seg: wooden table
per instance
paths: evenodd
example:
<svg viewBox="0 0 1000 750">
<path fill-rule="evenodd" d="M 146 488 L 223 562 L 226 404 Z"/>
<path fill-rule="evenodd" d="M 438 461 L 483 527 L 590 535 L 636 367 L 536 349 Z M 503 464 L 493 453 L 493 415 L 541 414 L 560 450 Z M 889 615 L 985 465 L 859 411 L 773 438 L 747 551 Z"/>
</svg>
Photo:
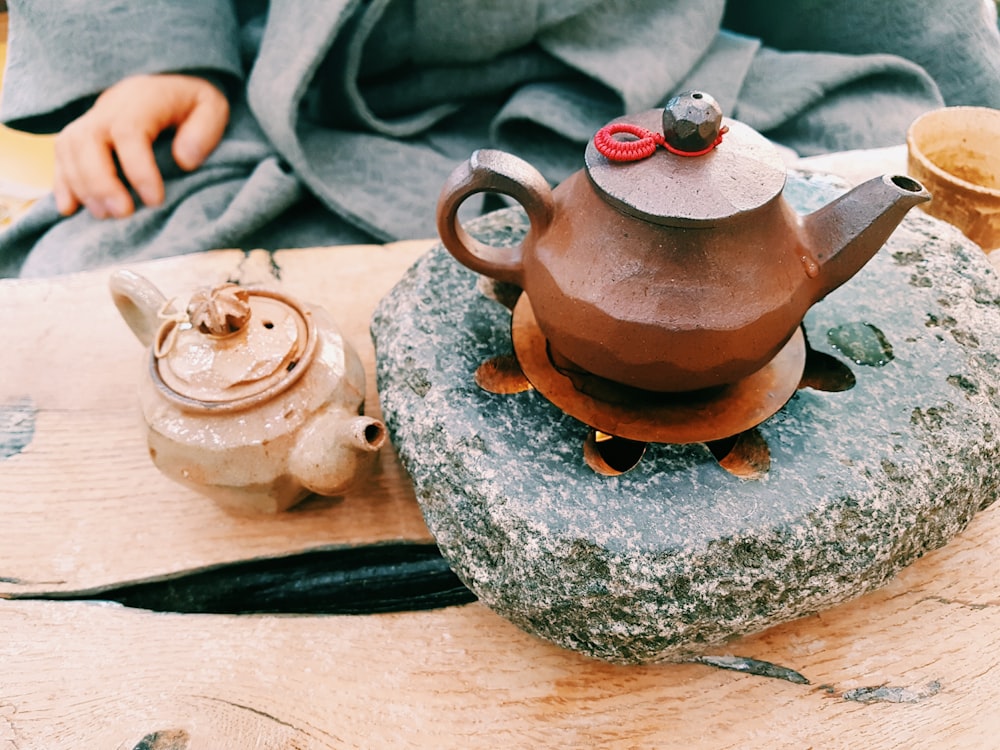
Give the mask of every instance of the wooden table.
<svg viewBox="0 0 1000 750">
<path fill-rule="evenodd" d="M 109 301 L 106 269 L 81 275 L 34 281 L 0 281 L 0 575 L 0 750 L 83 748 L 179 750 L 183 748 L 501 747 L 797 748 L 1000 747 L 1000 587 L 995 570 L 1000 554 L 1000 508 L 984 510 L 948 547 L 928 554 L 883 589 L 846 604 L 713 649 L 712 655 L 748 657 L 797 671 L 808 684 L 692 663 L 627 668 L 596 662 L 528 636 L 478 603 L 427 611 L 358 616 L 180 614 L 148 611 L 82 599 L 85 594 L 132 581 L 160 579 L 241 560 L 270 560 L 293 553 L 387 542 L 431 542 L 406 476 L 389 450 L 366 486 L 342 500 L 309 502 L 294 512 L 263 518 L 235 517 L 160 475 L 150 461 L 139 428 L 135 389 L 143 353 Z M 279 281 L 286 291 L 330 308 L 373 372 L 368 319 L 377 300 L 430 243 L 419 242 L 377 247 L 351 247 L 249 254 L 226 250 L 135 266 L 171 297 L 218 280 Z M 369 412 L 378 410 L 372 381 Z"/>
</svg>

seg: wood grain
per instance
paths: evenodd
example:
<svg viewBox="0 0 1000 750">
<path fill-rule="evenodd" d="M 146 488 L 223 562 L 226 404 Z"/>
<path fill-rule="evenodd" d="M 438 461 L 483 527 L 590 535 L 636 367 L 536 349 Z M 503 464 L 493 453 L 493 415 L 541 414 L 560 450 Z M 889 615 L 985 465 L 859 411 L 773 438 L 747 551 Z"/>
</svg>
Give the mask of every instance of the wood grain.
<svg viewBox="0 0 1000 750">
<path fill-rule="evenodd" d="M 108 270 L 35 281 L 0 281 L 0 343 L 4 355 L 0 387 L 0 503 L 4 513 L 0 536 L 0 595 L 45 591 L 93 590 L 122 582 L 155 578 L 232 561 L 294 553 L 302 550 L 392 540 L 431 542 L 406 476 L 391 449 L 383 449 L 377 469 L 366 483 L 344 498 L 309 500 L 293 512 L 270 517 L 240 517 L 221 510 L 212 501 L 167 479 L 151 464 L 140 427 L 136 386 L 145 362 L 144 350 L 116 313 L 107 288 Z M 363 359 L 369 376 L 367 413 L 380 414 L 374 382 L 374 352 L 367 325 L 377 301 L 431 243 L 413 242 L 394 245 L 244 254 L 238 251 L 223 251 L 144 264 L 140 271 L 170 296 L 186 301 L 192 288 L 228 279 L 251 283 L 279 283 L 286 291 L 328 308 Z"/>
<path fill-rule="evenodd" d="M 242 560 L 382 541 L 431 541 L 404 473 L 389 452 L 364 490 L 340 500 L 314 502 L 293 513 L 261 518 L 236 517 L 162 477 L 148 460 L 138 427 L 134 388 L 143 351 L 116 315 L 102 271 L 41 281 L 0 282 L 0 352 L 0 722 L 0 750 L 252 748 L 436 747 L 793 748 L 991 748 L 1000 746 L 1000 589 L 994 569 L 1000 554 L 1000 509 L 986 509 L 947 547 L 924 556 L 885 587 L 849 603 L 727 644 L 711 653 L 757 659 L 803 674 L 808 685 L 697 664 L 622 667 L 599 663 L 532 638 L 478 604 L 432 611 L 369 616 L 310 616 L 163 614 L 93 602 L 2 599 L 94 589 Z M 265 281 L 278 272 L 286 289 L 331 309 L 373 372 L 366 320 L 378 299 L 430 242 L 390 246 L 259 253 L 218 252 L 145 264 L 139 269 L 171 296 L 224 278 Z"/>
<path fill-rule="evenodd" d="M 750 656 L 797 670 L 810 681 L 807 685 L 691 664 L 622 667 L 600 663 L 532 638 L 478 604 L 428 612 L 360 617 L 284 617 L 157 614 L 83 602 L 0 601 L 0 747 L 19 748 L 132 748 L 154 732 L 186 737 L 183 748 L 512 747 L 777 748 L 995 748 L 1000 727 L 995 706 L 1000 693 L 1000 594 L 991 563 L 1000 553 L 1000 511 L 990 509 L 981 513 L 958 539 L 912 565 L 885 588 L 835 608 L 734 642 L 714 653 Z"/>
</svg>

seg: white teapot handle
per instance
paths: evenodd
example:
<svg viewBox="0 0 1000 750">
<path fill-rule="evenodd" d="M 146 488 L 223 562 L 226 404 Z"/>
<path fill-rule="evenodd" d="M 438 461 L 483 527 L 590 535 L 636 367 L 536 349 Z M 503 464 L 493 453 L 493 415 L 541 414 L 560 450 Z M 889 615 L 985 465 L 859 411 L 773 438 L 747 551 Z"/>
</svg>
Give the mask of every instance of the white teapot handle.
<svg viewBox="0 0 1000 750">
<path fill-rule="evenodd" d="M 167 302 L 165 296 L 150 282 L 143 276 L 128 270 L 118 270 L 111 274 L 109 282 L 112 298 L 122 317 L 138 339 L 145 346 L 150 346 L 158 329 L 162 323 L 161 315 Z"/>
</svg>

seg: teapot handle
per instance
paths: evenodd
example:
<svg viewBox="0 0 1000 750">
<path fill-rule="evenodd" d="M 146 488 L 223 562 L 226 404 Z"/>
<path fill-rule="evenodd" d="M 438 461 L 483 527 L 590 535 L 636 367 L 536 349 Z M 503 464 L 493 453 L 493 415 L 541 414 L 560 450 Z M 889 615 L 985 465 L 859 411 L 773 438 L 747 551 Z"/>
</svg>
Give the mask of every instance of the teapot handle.
<svg viewBox="0 0 1000 750">
<path fill-rule="evenodd" d="M 437 221 L 438 231 L 444 245 L 458 261 L 469 268 L 499 281 L 513 283 L 523 287 L 523 251 L 526 243 L 545 231 L 551 222 L 554 212 L 554 202 L 548 182 L 533 166 L 518 157 L 499 150 L 482 149 L 476 151 L 452 173 L 442 190 L 437 207 Z M 480 192 L 493 192 L 507 195 L 515 199 L 527 213 L 530 223 L 529 231 L 523 242 L 515 247 L 503 248 L 487 245 L 473 238 L 458 222 L 457 214 L 462 203 L 472 195 Z"/>
<path fill-rule="evenodd" d="M 159 315 L 167 301 L 163 294 L 146 278 L 134 272 L 125 269 L 113 272 L 108 280 L 113 301 L 122 317 L 138 339 L 145 346 L 150 346 L 157 331 L 162 322 Z"/>
</svg>

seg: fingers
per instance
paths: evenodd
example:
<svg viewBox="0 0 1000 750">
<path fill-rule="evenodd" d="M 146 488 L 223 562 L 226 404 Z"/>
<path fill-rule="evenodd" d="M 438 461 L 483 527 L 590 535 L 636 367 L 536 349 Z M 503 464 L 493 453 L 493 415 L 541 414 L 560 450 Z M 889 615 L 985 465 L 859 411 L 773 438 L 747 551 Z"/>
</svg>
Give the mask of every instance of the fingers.
<svg viewBox="0 0 1000 750">
<path fill-rule="evenodd" d="M 76 212 L 80 207 L 80 203 L 75 194 L 70 187 L 63 170 L 57 161 L 55 169 L 53 191 L 58 212 L 62 215 L 69 216 Z"/>
<path fill-rule="evenodd" d="M 151 206 L 160 205 L 164 199 L 164 187 L 163 180 L 155 160 L 152 144 L 153 139 L 147 134 L 129 131 L 115 138 L 113 142 L 121 169 L 126 179 L 138 195 L 144 204 Z"/>
<path fill-rule="evenodd" d="M 128 191 L 118 176 L 111 147 L 108 143 L 103 145 L 81 151 L 75 160 L 76 176 L 76 183 L 79 187 L 78 195 L 82 196 L 86 207 L 96 218 L 120 217 L 130 214 L 133 209 L 133 203 Z"/>
<path fill-rule="evenodd" d="M 75 127 L 71 124 L 55 141 L 56 161 L 54 191 L 58 210 L 65 215 L 69 215 L 83 205 L 97 218 L 128 215 L 134 208 L 132 200 L 126 188 L 118 177 L 111 147 L 107 140 L 83 124 Z"/>
<path fill-rule="evenodd" d="M 190 171 L 200 166 L 221 140 L 229 120 L 229 107 L 227 98 L 212 85 L 206 83 L 206 88 L 198 92 L 191 109 L 186 118 L 177 124 L 172 150 L 175 161 L 183 170 Z"/>
<path fill-rule="evenodd" d="M 228 101 L 219 89 L 202 79 L 188 76 L 165 75 L 136 77 L 123 80 L 103 93 L 89 111 L 65 128 L 56 139 L 55 200 L 59 212 L 68 216 L 83 206 L 97 218 L 124 217 L 135 211 L 135 204 L 127 186 L 131 186 L 143 204 L 160 205 L 164 199 L 164 183 L 153 153 L 153 143 L 166 128 L 176 127 L 173 145 L 174 158 L 184 170 L 197 168 L 218 144 L 228 123 L 229 112 Z"/>
</svg>

